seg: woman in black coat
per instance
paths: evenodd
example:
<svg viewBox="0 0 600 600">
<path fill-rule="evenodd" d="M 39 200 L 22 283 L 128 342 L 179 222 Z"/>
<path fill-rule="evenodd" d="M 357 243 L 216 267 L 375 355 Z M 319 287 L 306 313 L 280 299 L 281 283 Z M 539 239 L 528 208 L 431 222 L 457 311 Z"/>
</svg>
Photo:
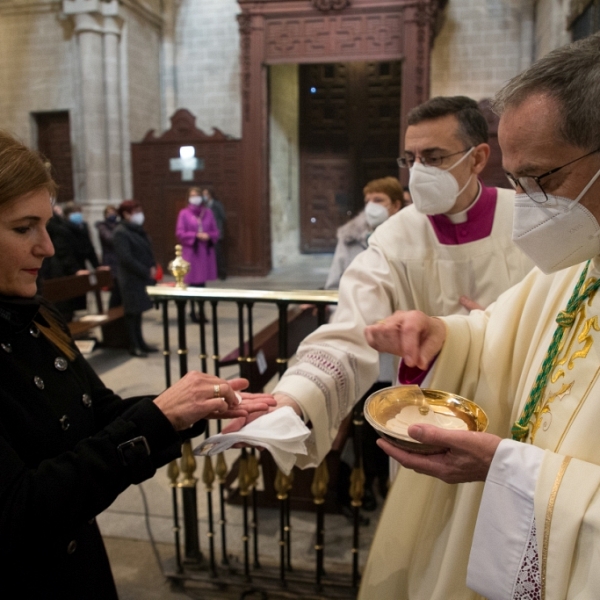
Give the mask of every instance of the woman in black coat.
<svg viewBox="0 0 600 600">
<path fill-rule="evenodd" d="M 142 313 L 152 307 L 152 303 L 146 291 L 146 286 L 155 284 L 156 265 L 150 240 L 143 227 L 144 215 L 140 204 L 134 200 L 128 200 L 121 203 L 118 209 L 121 222 L 114 231 L 113 238 L 113 245 L 118 264 L 118 279 L 125 315 L 125 319 L 129 340 L 129 351 L 133 356 L 146 357 L 147 353 L 157 350 L 144 342 L 142 331 Z"/>
<path fill-rule="evenodd" d="M 66 600 L 115 600 L 117 596 L 103 542 L 94 517 L 110 505 L 121 491 L 152 476 L 158 468 L 179 456 L 181 441 L 201 433 L 204 427 L 203 417 L 230 416 L 267 408 L 275 402 L 268 398 L 235 393 L 248 383 L 244 380 L 226 381 L 193 371 L 160 395 L 123 400 L 105 387 L 78 351 L 59 312 L 36 295 L 36 280 L 44 259 L 54 254 L 46 226 L 52 214 L 51 200 L 56 188 L 40 157 L 6 134 L 0 132 L 0 370 L 2 377 L 0 388 L 0 574 L 5 589 L 13 589 L 12 597 Z"/>
</svg>

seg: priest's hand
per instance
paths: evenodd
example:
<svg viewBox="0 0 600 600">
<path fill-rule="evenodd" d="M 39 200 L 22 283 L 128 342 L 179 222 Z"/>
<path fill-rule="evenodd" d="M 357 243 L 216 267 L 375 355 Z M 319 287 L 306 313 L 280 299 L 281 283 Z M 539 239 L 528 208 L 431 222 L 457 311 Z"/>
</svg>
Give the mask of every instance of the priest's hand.
<svg viewBox="0 0 600 600">
<path fill-rule="evenodd" d="M 365 336 L 369 345 L 380 352 L 393 354 L 402 357 L 405 364 L 409 367 L 417 367 L 423 370 L 427 369 L 431 362 L 440 351 L 446 338 L 446 331 L 444 323 L 439 319 L 430 317 L 419 311 L 397 311 L 389 317 L 375 324 L 365 328 Z"/>
<path fill-rule="evenodd" d="M 430 455 L 423 455 L 402 450 L 381 439 L 376 442 L 387 454 L 396 460 L 403 466 L 419 473 L 435 477 L 451 484 L 478 481 L 485 481 L 493 458 L 501 438 L 492 434 L 478 432 L 458 431 L 449 431 L 435 426 L 422 424 L 409 426 L 408 432 L 411 437 L 420 442 L 445 448 L 446 452 Z"/>
</svg>

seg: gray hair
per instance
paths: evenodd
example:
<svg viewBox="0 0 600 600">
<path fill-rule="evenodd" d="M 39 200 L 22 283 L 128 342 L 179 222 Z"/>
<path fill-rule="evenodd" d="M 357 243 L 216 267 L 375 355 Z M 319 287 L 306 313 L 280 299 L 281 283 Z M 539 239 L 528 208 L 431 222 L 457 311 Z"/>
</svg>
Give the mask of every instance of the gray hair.
<svg viewBox="0 0 600 600">
<path fill-rule="evenodd" d="M 518 106 L 531 96 L 537 94 L 546 94 L 558 102 L 560 119 L 557 126 L 559 136 L 565 142 L 583 149 L 593 150 L 600 147 L 600 32 L 586 38 L 554 50 L 536 62 L 529 68 L 509 81 L 496 95 L 492 103 L 492 108 L 499 116 L 507 110 Z"/>
</svg>

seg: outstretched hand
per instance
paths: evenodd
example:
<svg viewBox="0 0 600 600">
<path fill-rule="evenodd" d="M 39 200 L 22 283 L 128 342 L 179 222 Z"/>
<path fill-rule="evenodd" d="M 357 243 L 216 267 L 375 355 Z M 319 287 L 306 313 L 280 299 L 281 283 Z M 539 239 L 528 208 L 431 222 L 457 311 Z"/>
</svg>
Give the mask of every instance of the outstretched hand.
<svg viewBox="0 0 600 600">
<path fill-rule="evenodd" d="M 397 311 L 389 317 L 375 324 L 365 328 L 365 337 L 370 346 L 382 353 L 389 353 L 402 357 L 405 364 L 409 367 L 417 367 L 423 370 L 427 369 L 431 362 L 440 351 L 446 338 L 446 331 L 444 323 L 440 320 L 429 316 L 419 311 Z"/>
<path fill-rule="evenodd" d="M 449 431 L 432 425 L 418 424 L 409 427 L 408 434 L 414 439 L 422 443 L 446 448 L 445 452 L 429 455 L 424 455 L 402 450 L 382 439 L 377 440 L 377 444 L 390 456 L 396 460 L 403 466 L 419 473 L 429 475 L 451 484 L 478 481 L 485 481 L 493 458 L 501 438 L 495 435 L 481 432 L 455 431 Z"/>
<path fill-rule="evenodd" d="M 232 433 L 238 431 L 247 424 L 259 417 L 265 414 L 286 406 L 290 406 L 302 419 L 302 411 L 296 402 L 288 396 L 277 392 L 274 397 L 273 404 L 270 404 L 267 410 L 261 412 L 259 411 L 254 411 L 245 416 L 240 416 L 232 420 L 222 431 L 222 433 Z M 233 447 L 242 447 L 242 445 L 237 445 Z"/>
<path fill-rule="evenodd" d="M 227 381 L 212 375 L 191 371 L 155 399 L 154 402 L 172 424 L 175 429 L 179 431 L 188 428 L 201 419 L 206 418 L 228 418 L 241 417 L 245 418 L 250 414 L 263 413 L 276 403 L 271 396 L 264 394 L 242 394 L 242 403 L 238 401 L 237 393 L 249 386 L 248 380 L 241 378 L 234 379 Z"/>
<path fill-rule="evenodd" d="M 231 407 L 222 412 L 217 411 L 208 415 L 207 418 L 228 419 L 241 419 L 245 421 L 249 419 L 252 420 L 270 411 L 271 408 L 275 407 L 277 403 L 274 397 L 270 394 L 262 393 L 253 393 L 239 392 L 238 390 L 244 389 L 248 384 L 247 380 L 243 379 L 233 379 L 227 381 L 241 398 L 241 402 L 237 406 Z M 238 387 L 241 383 L 237 382 L 243 382 L 243 387 Z"/>
</svg>

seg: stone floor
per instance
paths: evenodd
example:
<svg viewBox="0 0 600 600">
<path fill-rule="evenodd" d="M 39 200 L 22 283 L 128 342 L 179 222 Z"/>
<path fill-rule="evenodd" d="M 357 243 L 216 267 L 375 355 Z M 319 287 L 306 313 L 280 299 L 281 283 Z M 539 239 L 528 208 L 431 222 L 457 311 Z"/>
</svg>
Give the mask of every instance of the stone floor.
<svg viewBox="0 0 600 600">
<path fill-rule="evenodd" d="M 172 589 L 162 572 L 173 568 L 175 552 L 173 525 L 172 491 L 165 467 L 150 480 L 128 489 L 98 518 L 107 546 L 121 600 L 196 598 L 219 598 L 228 596 L 187 586 L 183 589 Z M 165 388 L 164 359 L 161 353 L 152 354 L 147 358 L 134 358 L 124 351 L 98 348 L 88 358 L 107 386 L 124 396 L 154 393 Z M 265 278 L 246 278 L 234 277 L 214 283 L 214 287 L 275 290 L 319 289 L 323 287 L 332 255 L 312 255 L 302 262 L 274 272 Z M 352 556 L 352 528 L 347 518 L 339 514 L 326 516 L 325 529 L 326 570 L 334 572 L 340 570 L 349 581 Z M 314 572 L 315 517 L 313 513 L 294 512 L 292 518 L 292 560 L 295 571 Z M 260 509 L 259 514 L 259 549 L 261 564 L 277 566 L 279 554 L 279 512 L 275 509 Z M 233 564 L 243 565 L 242 538 L 242 509 L 237 506 L 227 505 L 227 550 Z M 235 305 L 219 306 L 219 334 L 222 353 L 232 350 L 237 346 L 237 309 Z M 144 332 L 147 342 L 162 346 L 162 328 L 159 310 L 150 310 L 144 315 Z M 201 550 L 205 556 L 207 552 L 207 496 L 200 480 L 198 486 L 198 512 Z M 200 369 L 199 353 L 198 326 L 190 323 L 187 327 L 190 367 Z M 377 513 L 370 513 L 370 525 L 361 527 L 359 562 L 364 563 L 376 522 Z M 264 305 L 255 305 L 256 332 L 277 317 L 275 308 Z M 230 467 L 240 451 L 230 450 L 225 458 Z M 237 366 L 220 371 L 223 377 L 236 376 Z M 175 354 L 172 358 L 172 372 L 175 379 L 178 372 L 178 358 Z M 217 557 L 221 554 L 220 536 L 217 532 L 215 539 Z M 213 510 L 218 521 L 218 499 L 213 497 Z M 202 477 L 202 463 L 198 460 L 197 477 Z M 281 597 L 270 593 L 269 598 Z M 174 314 L 168 319 L 174 323 Z"/>
</svg>

